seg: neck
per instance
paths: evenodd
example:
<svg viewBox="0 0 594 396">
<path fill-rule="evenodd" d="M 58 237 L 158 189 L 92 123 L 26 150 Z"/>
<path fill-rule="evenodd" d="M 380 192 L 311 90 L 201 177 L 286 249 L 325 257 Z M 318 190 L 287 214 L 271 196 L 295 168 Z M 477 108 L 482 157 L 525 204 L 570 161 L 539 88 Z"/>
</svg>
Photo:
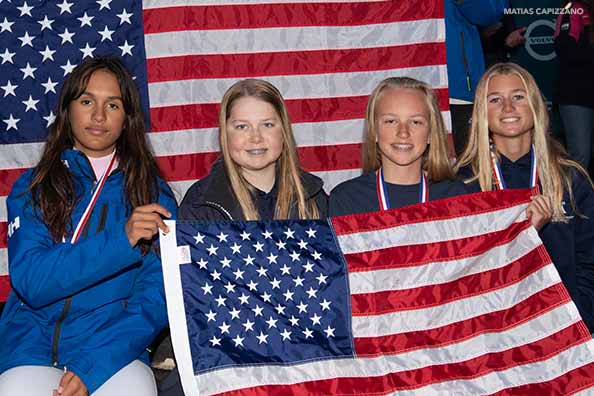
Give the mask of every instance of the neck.
<svg viewBox="0 0 594 396">
<path fill-rule="evenodd" d="M 254 187 L 262 191 L 266 192 L 270 192 L 274 186 L 276 174 L 274 164 L 264 169 L 255 171 L 246 169 L 242 169 L 242 174 L 245 179 Z"/>
<path fill-rule="evenodd" d="M 391 163 L 386 166 L 382 167 L 384 179 L 385 182 L 393 184 L 404 185 L 409 185 L 416 184 L 420 183 L 421 179 L 421 161 L 417 161 L 407 166 L 402 166 L 396 165 Z M 389 163 L 389 161 L 384 161 L 384 163 Z"/>
<path fill-rule="evenodd" d="M 493 139 L 498 152 L 506 157 L 512 161 L 516 161 L 525 155 L 530 151 L 531 147 L 531 140 L 530 135 L 527 134 L 528 140 L 527 138 L 517 139 L 513 139 L 499 138 L 494 135 Z"/>
</svg>

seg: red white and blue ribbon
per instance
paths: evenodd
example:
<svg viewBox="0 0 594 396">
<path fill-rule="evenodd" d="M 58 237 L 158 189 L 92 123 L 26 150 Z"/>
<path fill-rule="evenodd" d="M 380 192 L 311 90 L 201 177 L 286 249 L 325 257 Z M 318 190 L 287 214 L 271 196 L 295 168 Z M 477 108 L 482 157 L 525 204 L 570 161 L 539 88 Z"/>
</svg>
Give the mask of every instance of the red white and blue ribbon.
<svg viewBox="0 0 594 396">
<path fill-rule="evenodd" d="M 107 178 L 111 172 L 116 160 L 115 150 L 108 165 L 103 174 L 95 186 L 95 189 L 92 196 L 90 201 L 85 210 L 75 230 L 71 239 L 71 244 L 74 244 L 79 238 L 85 225 L 90 217 L 93 208 L 99 196 Z"/>
<path fill-rule="evenodd" d="M 491 160 L 492 158 L 493 170 L 495 179 L 498 189 L 502 190 L 506 189 L 506 186 L 500 164 L 495 155 L 492 151 Z M 535 154 L 535 148 L 532 144 L 531 155 L 531 164 L 530 183 L 530 187 L 533 188 L 538 186 L 538 173 L 537 160 Z"/>
<path fill-rule="evenodd" d="M 376 185 L 380 210 L 387 210 L 391 208 L 388 197 L 387 190 L 382 168 L 379 168 L 376 174 Z M 420 188 L 419 195 L 419 202 L 424 203 L 428 201 L 428 184 L 426 176 L 424 172 L 421 172 Z"/>
</svg>

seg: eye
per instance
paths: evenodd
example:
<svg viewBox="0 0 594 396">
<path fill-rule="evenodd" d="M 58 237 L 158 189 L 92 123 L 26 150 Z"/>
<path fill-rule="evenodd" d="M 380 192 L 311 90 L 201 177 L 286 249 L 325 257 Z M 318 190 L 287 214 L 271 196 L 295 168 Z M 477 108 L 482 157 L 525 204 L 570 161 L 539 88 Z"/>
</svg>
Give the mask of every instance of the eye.
<svg viewBox="0 0 594 396">
<path fill-rule="evenodd" d="M 415 126 L 421 126 L 425 125 L 425 121 L 421 119 L 413 119 L 415 120 L 411 120 L 411 124 Z"/>
<path fill-rule="evenodd" d="M 526 98 L 525 97 L 523 94 L 514 94 L 516 95 L 512 95 L 514 96 L 512 97 L 514 101 L 520 101 Z"/>
<path fill-rule="evenodd" d="M 118 104 L 114 103 L 109 103 L 108 106 L 108 108 L 112 110 L 116 110 L 120 108 L 120 106 Z"/>
<path fill-rule="evenodd" d="M 501 98 L 499 97 L 492 97 L 488 99 L 488 102 L 494 104 L 500 103 L 501 102 Z"/>
<path fill-rule="evenodd" d="M 387 125 L 392 125 L 396 124 L 397 120 L 394 118 L 384 118 L 383 123 Z"/>
<path fill-rule="evenodd" d="M 275 125 L 275 123 L 270 121 L 268 121 L 263 124 L 265 128 L 273 128 Z"/>
<path fill-rule="evenodd" d="M 236 124 L 234 125 L 234 129 L 242 131 L 248 129 L 248 125 L 243 123 L 239 123 L 241 124 Z"/>
<path fill-rule="evenodd" d="M 84 98 L 86 99 L 81 99 L 80 102 L 80 104 L 84 105 L 88 105 L 91 104 L 91 100 L 89 99 L 88 99 Z"/>
</svg>

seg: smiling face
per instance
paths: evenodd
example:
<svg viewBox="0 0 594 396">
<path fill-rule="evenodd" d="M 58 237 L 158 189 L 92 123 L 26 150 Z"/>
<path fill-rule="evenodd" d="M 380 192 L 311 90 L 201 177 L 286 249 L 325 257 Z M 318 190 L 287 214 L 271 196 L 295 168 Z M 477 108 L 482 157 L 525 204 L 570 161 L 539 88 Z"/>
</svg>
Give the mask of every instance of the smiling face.
<svg viewBox="0 0 594 396">
<path fill-rule="evenodd" d="M 280 157 L 283 146 L 282 124 L 279 116 L 271 104 L 255 97 L 245 96 L 236 100 L 233 104 L 226 123 L 226 130 L 228 142 L 228 148 L 231 159 L 240 167 L 243 173 L 249 180 L 251 176 L 260 174 L 269 176 L 274 174 L 276 162 Z"/>
<path fill-rule="evenodd" d="M 523 147 L 529 147 L 531 143 L 532 138 L 531 134 L 534 127 L 534 118 L 532 110 L 530 106 L 526 89 L 520 77 L 514 74 L 502 74 L 492 77 L 488 84 L 487 95 L 487 107 L 488 125 L 494 141 L 497 146 L 505 144 L 517 144 Z"/>
<path fill-rule="evenodd" d="M 90 77 L 86 88 L 82 95 L 69 104 L 69 119 L 73 133 L 74 147 L 90 157 L 101 157 L 112 153 L 115 149 L 116 143 L 121 134 L 126 116 L 117 79 L 113 74 L 105 70 L 96 70 Z"/>
<path fill-rule="evenodd" d="M 382 92 L 376 108 L 376 118 L 378 145 L 381 156 L 382 167 L 386 175 L 393 174 L 410 174 L 417 183 L 420 175 L 424 153 L 428 146 L 430 127 L 430 115 L 426 100 L 422 92 L 416 89 L 406 88 L 394 88 L 388 87 Z"/>
</svg>

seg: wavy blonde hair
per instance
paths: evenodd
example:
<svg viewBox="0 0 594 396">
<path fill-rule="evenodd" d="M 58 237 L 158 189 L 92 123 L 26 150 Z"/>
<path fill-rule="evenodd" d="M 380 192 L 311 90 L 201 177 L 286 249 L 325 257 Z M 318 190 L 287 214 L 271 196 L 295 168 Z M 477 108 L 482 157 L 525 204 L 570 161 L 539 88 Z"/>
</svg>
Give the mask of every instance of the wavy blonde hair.
<svg viewBox="0 0 594 396">
<path fill-rule="evenodd" d="M 448 154 L 448 148 L 447 133 L 437 99 L 433 91 L 429 85 L 421 81 L 407 77 L 390 77 L 380 82 L 378 86 L 374 89 L 369 97 L 366 114 L 366 128 L 362 152 L 363 172 L 375 171 L 381 167 L 381 154 L 377 142 L 378 132 L 376 108 L 383 92 L 387 89 L 414 89 L 422 93 L 429 112 L 429 146 L 423 160 L 423 169 L 427 174 L 428 179 L 434 182 L 453 178 L 454 174 L 450 165 Z"/>
<path fill-rule="evenodd" d="M 219 113 L 219 140 L 226 171 L 233 192 L 241 207 L 245 220 L 258 220 L 260 217 L 252 196 L 254 188 L 243 176 L 240 168 L 232 159 L 229 151 L 227 122 L 233 107 L 237 100 L 243 97 L 252 97 L 263 101 L 272 105 L 280 119 L 283 143 L 282 151 L 276 165 L 276 172 L 278 192 L 274 214 L 274 219 L 288 219 L 292 208 L 296 205 L 299 219 L 313 219 L 319 217 L 319 212 L 314 200 L 307 200 L 305 190 L 301 178 L 301 170 L 297 153 L 296 145 L 285 104 L 281 94 L 276 87 L 266 81 L 257 79 L 245 79 L 237 82 L 228 89 L 223 97 Z"/>
<path fill-rule="evenodd" d="M 568 191 L 573 209 L 577 212 L 571 182 L 571 170 L 580 171 L 592 183 L 583 167 L 576 162 L 569 159 L 563 147 L 549 135 L 549 117 L 545 101 L 532 75 L 519 65 L 512 63 L 498 63 L 489 68 L 482 77 L 477 85 L 468 143 L 455 168 L 456 172 L 463 167 L 470 166 L 474 176 L 465 181 L 470 182 L 478 180 L 482 191 L 490 191 L 496 188 L 495 184 L 493 167 L 491 158 L 492 152 L 488 122 L 487 96 L 489 83 L 493 77 L 501 75 L 515 75 L 520 79 L 527 93 L 528 102 L 534 118 L 534 126 L 531 135 L 537 161 L 538 175 L 543 195 L 550 197 L 553 203 L 553 220 L 565 222 L 569 219 L 563 212 L 562 203 L 564 190 Z M 494 154 L 499 161 L 499 155 L 495 150 Z"/>
</svg>

